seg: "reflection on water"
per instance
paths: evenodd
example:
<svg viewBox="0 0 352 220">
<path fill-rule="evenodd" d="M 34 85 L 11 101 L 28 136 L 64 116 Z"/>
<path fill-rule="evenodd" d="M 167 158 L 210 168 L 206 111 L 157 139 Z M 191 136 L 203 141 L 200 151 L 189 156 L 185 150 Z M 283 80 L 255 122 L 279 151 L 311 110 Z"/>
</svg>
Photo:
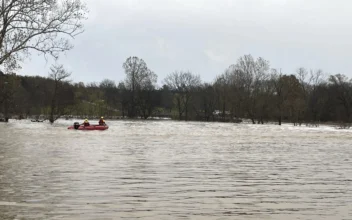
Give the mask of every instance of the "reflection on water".
<svg viewBox="0 0 352 220">
<path fill-rule="evenodd" d="M 65 129 L 74 121 L 60 121 L 54 126 L 44 123 L 31 123 L 27 121 L 15 121 L 9 124 L 0 124 L 0 219 L 73 219 L 86 220 L 131 218 L 150 219 L 261 219 L 289 220 L 298 219 L 352 219 L 352 132 L 325 127 L 315 128 L 263 125 L 241 125 L 214 123 L 191 123 L 164 121 L 156 122 L 128 121 L 118 121 L 109 123 L 110 127 L 108 131 L 78 131 Z"/>
</svg>

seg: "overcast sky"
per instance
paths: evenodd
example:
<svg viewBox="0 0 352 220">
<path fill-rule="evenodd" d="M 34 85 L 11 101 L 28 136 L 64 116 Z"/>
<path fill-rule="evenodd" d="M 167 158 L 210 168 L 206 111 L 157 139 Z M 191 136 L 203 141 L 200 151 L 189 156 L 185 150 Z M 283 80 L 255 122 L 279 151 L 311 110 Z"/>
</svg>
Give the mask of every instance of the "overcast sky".
<svg viewBox="0 0 352 220">
<path fill-rule="evenodd" d="M 352 64 L 351 59 L 352 43 L 352 0 L 192 0 L 86 0 L 90 11 L 89 18 L 85 23 L 85 32 L 73 41 L 75 48 L 61 57 L 60 61 L 73 73 L 72 79 L 77 82 L 99 82 L 106 78 L 111 79 L 117 82 L 124 79 L 125 75 L 122 66 L 123 62 L 130 56 L 137 56 L 145 60 L 149 68 L 157 74 L 159 83 L 163 80 L 166 75 L 176 70 L 188 70 L 200 75 L 204 81 L 211 81 L 244 54 L 251 54 L 255 57 L 260 56 L 270 61 L 272 68 L 281 68 L 284 73 L 293 73 L 300 66 L 313 69 L 320 68 L 331 74 L 341 73 L 352 77 Z M 42 57 L 37 57 L 35 53 L 23 66 L 20 74 L 47 76 L 49 66 Z"/>
</svg>

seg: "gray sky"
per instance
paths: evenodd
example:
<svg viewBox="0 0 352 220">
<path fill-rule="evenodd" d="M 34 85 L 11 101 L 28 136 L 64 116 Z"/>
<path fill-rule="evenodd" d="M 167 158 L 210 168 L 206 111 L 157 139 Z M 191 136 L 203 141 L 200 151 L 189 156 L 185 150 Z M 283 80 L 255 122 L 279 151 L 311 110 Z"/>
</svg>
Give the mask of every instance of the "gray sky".
<svg viewBox="0 0 352 220">
<path fill-rule="evenodd" d="M 166 75 L 176 70 L 188 70 L 200 75 L 203 81 L 211 81 L 244 54 L 251 54 L 255 57 L 260 56 L 270 61 L 272 68 L 281 68 L 284 73 L 293 73 L 300 66 L 313 69 L 320 68 L 331 74 L 342 73 L 351 77 L 352 63 L 349 56 L 352 50 L 352 1 L 347 0 L 195 0 L 86 0 L 90 11 L 89 18 L 85 23 L 85 32 L 73 41 L 75 48 L 62 56 L 59 62 L 64 64 L 73 73 L 72 77 L 73 81 L 94 82 L 99 82 L 106 78 L 118 81 L 123 80 L 125 76 L 122 66 L 123 62 L 130 56 L 137 56 L 145 60 L 149 68 L 157 74 L 159 83 L 163 80 Z M 50 65 L 43 58 L 33 54 L 31 60 L 27 60 L 20 74 L 47 76 Z"/>
</svg>

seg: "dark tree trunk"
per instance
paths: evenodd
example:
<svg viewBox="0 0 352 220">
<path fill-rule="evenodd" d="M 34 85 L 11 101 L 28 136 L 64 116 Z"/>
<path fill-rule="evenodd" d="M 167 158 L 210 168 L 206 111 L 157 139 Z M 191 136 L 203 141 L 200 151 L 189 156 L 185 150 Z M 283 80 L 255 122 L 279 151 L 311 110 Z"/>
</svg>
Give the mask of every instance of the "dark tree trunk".
<svg viewBox="0 0 352 220">
<path fill-rule="evenodd" d="M 256 124 L 255 121 L 255 120 L 252 116 L 251 118 L 252 124 Z"/>
<path fill-rule="evenodd" d="M 223 106 L 222 117 L 222 121 L 225 121 L 225 116 L 226 112 L 225 114 L 226 105 L 224 101 Z"/>
<path fill-rule="evenodd" d="M 8 100 L 9 99 L 5 98 L 4 103 L 4 116 L 5 122 L 8 122 L 9 120 L 9 107 Z"/>
<path fill-rule="evenodd" d="M 177 104 L 179 115 L 179 120 L 182 120 L 182 116 L 181 103 L 180 98 L 177 98 Z"/>
<path fill-rule="evenodd" d="M 54 119 L 55 105 L 55 99 L 53 99 L 52 102 L 50 111 L 49 120 L 50 123 L 54 123 L 55 120 Z"/>
</svg>

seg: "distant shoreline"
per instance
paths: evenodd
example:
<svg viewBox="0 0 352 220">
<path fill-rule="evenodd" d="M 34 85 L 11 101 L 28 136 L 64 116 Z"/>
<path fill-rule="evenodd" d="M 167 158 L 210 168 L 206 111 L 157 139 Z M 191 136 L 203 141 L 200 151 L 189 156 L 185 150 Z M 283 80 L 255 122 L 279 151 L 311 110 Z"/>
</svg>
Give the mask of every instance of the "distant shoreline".
<svg viewBox="0 0 352 220">
<path fill-rule="evenodd" d="M 169 117 L 151 117 L 147 119 L 139 118 L 129 118 L 125 117 L 125 118 L 117 116 L 118 117 L 106 117 L 104 118 L 107 123 L 110 121 L 142 121 L 140 122 L 147 121 L 164 121 L 187 122 L 192 122 L 215 123 L 237 124 L 254 125 L 274 125 L 278 126 L 278 123 L 275 121 L 268 121 L 263 124 L 253 124 L 250 119 L 241 119 L 241 122 L 224 121 L 214 120 L 205 121 L 199 120 L 187 120 L 189 121 L 181 120 L 176 120 Z M 313 127 L 326 126 L 333 127 L 337 129 L 348 129 L 352 127 L 351 124 L 342 123 L 336 122 L 326 122 L 312 123 L 302 122 L 300 126 L 299 124 L 295 125 L 289 121 L 283 121 L 282 125 L 291 125 L 295 127 Z M 34 121 L 37 119 L 34 117 L 29 117 L 21 119 L 14 117 L 9 120 L 14 120 L 18 121 L 23 120 L 27 120 L 33 123 L 46 123 L 50 121 L 48 119 L 39 117 L 39 121 Z M 82 120 L 83 121 L 86 117 L 68 117 L 70 118 L 61 117 L 60 120 L 65 121 L 78 121 Z M 100 117 L 87 117 L 89 121 L 99 120 Z M 0 122 L 4 122 L 1 119 Z"/>
</svg>

